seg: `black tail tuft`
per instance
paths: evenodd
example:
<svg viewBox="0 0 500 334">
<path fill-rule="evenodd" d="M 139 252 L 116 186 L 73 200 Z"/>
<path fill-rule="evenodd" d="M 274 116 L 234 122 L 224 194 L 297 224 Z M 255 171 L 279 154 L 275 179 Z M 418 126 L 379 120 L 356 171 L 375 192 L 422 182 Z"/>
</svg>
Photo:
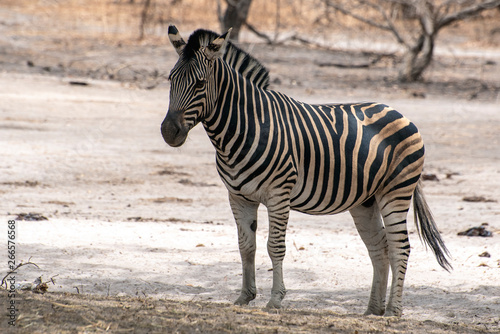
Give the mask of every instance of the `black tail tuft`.
<svg viewBox="0 0 500 334">
<path fill-rule="evenodd" d="M 433 217 L 429 207 L 424 197 L 422 190 L 421 181 L 419 181 L 413 195 L 415 223 L 420 237 L 433 251 L 440 266 L 449 272 L 449 271 L 453 269 L 452 266 L 448 260 L 450 254 L 443 241 L 437 228 Z"/>
</svg>

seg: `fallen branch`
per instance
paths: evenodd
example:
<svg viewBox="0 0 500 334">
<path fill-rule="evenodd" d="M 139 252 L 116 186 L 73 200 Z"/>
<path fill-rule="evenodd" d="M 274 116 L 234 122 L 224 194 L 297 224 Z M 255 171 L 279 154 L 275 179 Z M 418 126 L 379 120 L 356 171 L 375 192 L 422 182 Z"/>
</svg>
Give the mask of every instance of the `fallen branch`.
<svg viewBox="0 0 500 334">
<path fill-rule="evenodd" d="M 369 67 L 374 65 L 378 62 L 384 57 L 387 55 L 378 55 L 378 56 L 374 58 L 368 62 L 356 64 L 337 63 L 335 62 L 319 62 L 315 63 L 320 67 L 327 67 L 331 66 L 341 68 L 369 68 Z"/>
<path fill-rule="evenodd" d="M 375 64 L 385 57 L 393 58 L 397 55 L 394 53 L 387 53 L 379 54 L 374 52 L 366 51 L 361 51 L 361 54 L 367 56 L 371 55 L 375 57 L 367 63 L 354 64 L 350 64 L 330 62 L 317 62 L 316 64 L 321 67 L 332 66 L 343 68 L 366 68 Z M 324 50 L 338 52 L 342 52 L 342 49 L 329 47 L 317 42 L 311 41 L 303 38 L 295 34 L 287 39 L 280 42 L 282 43 L 289 39 L 295 41 Z"/>
</svg>

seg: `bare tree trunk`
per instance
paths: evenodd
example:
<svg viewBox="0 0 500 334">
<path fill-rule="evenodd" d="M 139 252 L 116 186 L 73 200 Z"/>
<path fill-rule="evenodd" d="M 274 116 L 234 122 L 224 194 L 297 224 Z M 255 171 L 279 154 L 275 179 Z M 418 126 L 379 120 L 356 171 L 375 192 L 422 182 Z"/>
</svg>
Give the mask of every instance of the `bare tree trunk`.
<svg viewBox="0 0 500 334">
<path fill-rule="evenodd" d="M 151 4 L 151 0 L 145 0 L 143 8 L 141 14 L 140 31 L 139 41 L 140 39 L 141 41 L 144 37 L 144 30 L 147 19 L 148 13 L 149 8 Z"/>
<path fill-rule="evenodd" d="M 239 35 L 241 27 L 246 21 L 248 16 L 249 11 L 252 0 L 226 0 L 227 6 L 224 15 L 220 15 L 219 19 L 221 24 L 221 29 L 223 33 L 229 30 L 229 28 L 233 28 L 231 34 L 230 39 L 235 41 L 239 41 Z"/>
<path fill-rule="evenodd" d="M 399 80 L 403 82 L 412 82 L 420 79 L 424 71 L 431 63 L 433 56 L 434 44 L 435 36 L 429 35 L 422 35 L 415 46 L 408 48 L 403 57 L 403 64 L 399 73 Z"/>
<path fill-rule="evenodd" d="M 412 82 L 420 79 L 424 71 L 430 64 L 432 60 L 435 40 L 438 30 L 436 30 L 436 19 L 434 14 L 435 10 L 432 3 L 426 1 L 422 2 L 416 3 L 414 8 L 418 17 L 420 26 L 418 39 L 414 45 L 406 45 L 407 51 L 403 57 L 403 65 L 399 74 L 399 80 L 403 82 Z"/>
</svg>

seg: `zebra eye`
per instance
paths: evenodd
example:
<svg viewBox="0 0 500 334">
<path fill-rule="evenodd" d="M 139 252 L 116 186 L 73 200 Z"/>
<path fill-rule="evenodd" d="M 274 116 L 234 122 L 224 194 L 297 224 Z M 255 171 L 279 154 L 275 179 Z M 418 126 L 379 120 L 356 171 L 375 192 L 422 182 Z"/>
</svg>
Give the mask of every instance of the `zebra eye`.
<svg viewBox="0 0 500 334">
<path fill-rule="evenodd" d="M 198 80 L 195 85 L 195 88 L 199 89 L 203 88 L 206 82 L 205 80 Z"/>
</svg>

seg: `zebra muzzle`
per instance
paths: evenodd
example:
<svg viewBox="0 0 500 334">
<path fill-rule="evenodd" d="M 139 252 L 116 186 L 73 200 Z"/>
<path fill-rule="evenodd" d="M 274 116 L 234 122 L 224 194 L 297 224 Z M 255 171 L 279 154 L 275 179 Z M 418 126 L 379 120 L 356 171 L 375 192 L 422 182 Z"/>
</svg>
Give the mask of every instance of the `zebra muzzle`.
<svg viewBox="0 0 500 334">
<path fill-rule="evenodd" d="M 169 145 L 173 147 L 178 147 L 182 145 L 185 141 L 189 130 L 182 124 L 181 119 L 182 121 L 183 111 L 169 111 L 166 116 L 161 125 L 161 130 L 162 136 L 165 142 Z"/>
</svg>

